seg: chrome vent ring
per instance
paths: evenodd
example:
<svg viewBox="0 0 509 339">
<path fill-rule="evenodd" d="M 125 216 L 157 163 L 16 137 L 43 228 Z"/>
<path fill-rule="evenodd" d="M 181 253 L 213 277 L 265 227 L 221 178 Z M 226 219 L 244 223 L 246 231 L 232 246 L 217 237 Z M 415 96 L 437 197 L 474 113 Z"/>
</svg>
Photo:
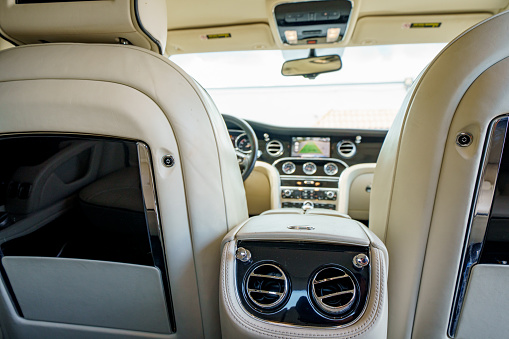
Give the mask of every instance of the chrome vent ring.
<svg viewBox="0 0 509 339">
<path fill-rule="evenodd" d="M 284 151 L 284 148 L 282 143 L 278 140 L 270 140 L 266 145 L 266 149 L 267 153 L 273 157 L 277 157 L 282 155 Z"/>
<path fill-rule="evenodd" d="M 356 154 L 357 148 L 356 144 L 353 142 L 349 140 L 341 140 L 337 145 L 337 151 L 340 156 L 347 159 L 352 157 Z"/>
<path fill-rule="evenodd" d="M 351 311 L 357 298 L 357 286 L 353 277 L 344 269 L 334 266 L 328 266 L 317 271 L 311 280 L 310 287 L 312 298 L 316 306 L 323 312 L 331 316 L 340 316 Z"/>
<path fill-rule="evenodd" d="M 263 263 L 258 265 L 248 273 L 245 283 L 245 291 L 249 301 L 255 307 L 265 310 L 271 310 L 283 305 L 287 298 L 289 290 L 289 279 L 281 268 L 271 263 Z"/>
</svg>

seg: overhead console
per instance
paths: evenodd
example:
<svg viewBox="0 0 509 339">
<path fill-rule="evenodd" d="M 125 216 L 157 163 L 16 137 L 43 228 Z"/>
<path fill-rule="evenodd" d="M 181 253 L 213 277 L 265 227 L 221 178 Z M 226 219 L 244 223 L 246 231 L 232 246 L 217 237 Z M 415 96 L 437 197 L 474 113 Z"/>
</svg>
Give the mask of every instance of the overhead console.
<svg viewBox="0 0 509 339">
<path fill-rule="evenodd" d="M 338 337 L 347 334 L 361 338 L 385 338 L 387 327 L 387 302 L 386 287 L 388 258 L 386 248 L 377 237 L 359 222 L 328 212 L 279 210 L 253 218 L 227 235 L 223 242 L 223 253 L 221 271 L 221 287 L 220 310 L 223 338 L 254 338 L 278 336 L 282 338 L 319 336 Z"/>
<path fill-rule="evenodd" d="M 283 43 L 291 45 L 307 45 L 326 44 L 338 42 L 342 40 L 346 32 L 352 8 L 351 2 L 347 0 L 333 0 L 331 1 L 319 1 L 288 3 L 280 4 L 275 7 L 274 13 L 279 35 Z"/>
</svg>

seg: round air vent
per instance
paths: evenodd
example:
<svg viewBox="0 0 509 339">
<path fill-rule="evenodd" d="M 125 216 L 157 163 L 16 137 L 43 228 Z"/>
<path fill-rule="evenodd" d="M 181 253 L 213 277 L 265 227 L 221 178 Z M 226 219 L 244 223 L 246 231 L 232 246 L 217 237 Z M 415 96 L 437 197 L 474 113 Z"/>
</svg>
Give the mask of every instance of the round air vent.
<svg viewBox="0 0 509 339">
<path fill-rule="evenodd" d="M 248 273 L 245 283 L 245 290 L 249 301 L 255 308 L 259 308 L 265 310 L 269 310 L 274 309 L 282 305 L 286 300 L 289 289 L 289 281 L 283 270 L 273 264 L 265 263 L 258 265 Z"/>
<path fill-rule="evenodd" d="M 349 140 L 342 140 L 337 144 L 337 148 L 338 154 L 344 158 L 349 158 L 353 157 L 356 153 L 356 147 L 355 143 Z"/>
<path fill-rule="evenodd" d="M 354 306 L 357 295 L 357 288 L 353 277 L 345 270 L 338 267 L 329 266 L 321 269 L 313 276 L 310 287 L 312 298 L 317 307 L 326 314 L 335 317 L 340 316 L 350 311 Z"/>
<path fill-rule="evenodd" d="M 282 155 L 284 150 L 283 145 L 279 140 L 270 140 L 266 145 L 266 149 L 267 153 L 273 157 L 277 157 Z"/>
</svg>

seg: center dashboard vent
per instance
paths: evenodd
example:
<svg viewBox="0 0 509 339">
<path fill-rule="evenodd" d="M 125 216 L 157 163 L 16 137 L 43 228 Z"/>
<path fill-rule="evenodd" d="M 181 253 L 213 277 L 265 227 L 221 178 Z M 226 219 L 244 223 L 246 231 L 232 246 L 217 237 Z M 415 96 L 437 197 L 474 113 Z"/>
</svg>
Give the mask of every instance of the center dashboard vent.
<svg viewBox="0 0 509 339">
<path fill-rule="evenodd" d="M 273 310 L 283 305 L 287 298 L 289 290 L 289 280 L 285 273 L 278 266 L 268 263 L 263 263 L 255 266 L 246 277 L 245 284 L 245 292 L 248 298 L 248 301 L 256 308 L 263 310 Z"/>
<path fill-rule="evenodd" d="M 344 158 L 349 158 L 353 157 L 356 153 L 356 147 L 355 143 L 349 140 L 343 140 L 338 143 L 337 148 L 338 154 Z"/>
<path fill-rule="evenodd" d="M 353 309 L 357 298 L 357 286 L 353 277 L 344 269 L 334 266 L 331 266 L 320 269 L 313 277 L 310 284 L 310 288 L 313 301 L 318 308 L 327 315 L 335 317 L 339 317 L 346 314 Z"/>
<path fill-rule="evenodd" d="M 266 149 L 267 153 L 273 157 L 277 157 L 283 154 L 284 148 L 283 149 L 283 144 L 278 140 L 270 140 L 266 145 Z"/>
</svg>

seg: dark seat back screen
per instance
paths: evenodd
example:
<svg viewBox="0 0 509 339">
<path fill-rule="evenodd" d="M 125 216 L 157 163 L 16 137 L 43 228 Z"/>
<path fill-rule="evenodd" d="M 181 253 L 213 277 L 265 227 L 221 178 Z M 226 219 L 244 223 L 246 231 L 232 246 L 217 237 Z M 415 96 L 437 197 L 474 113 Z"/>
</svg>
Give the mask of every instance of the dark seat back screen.
<svg viewBox="0 0 509 339">
<path fill-rule="evenodd" d="M 170 291 L 164 256 L 160 241 L 150 234 L 146 209 L 144 203 L 140 175 L 139 156 L 140 142 L 94 137 L 38 135 L 34 136 L 12 136 L 0 138 L 0 155 L 2 162 L 0 169 L 0 257 L 27 257 L 75 259 L 156 267 L 161 273 L 161 283 L 164 288 L 169 313 L 172 317 Z M 2 267 L 3 280 L 9 285 L 9 278 Z M 16 305 L 21 316 L 23 310 Z"/>
</svg>

